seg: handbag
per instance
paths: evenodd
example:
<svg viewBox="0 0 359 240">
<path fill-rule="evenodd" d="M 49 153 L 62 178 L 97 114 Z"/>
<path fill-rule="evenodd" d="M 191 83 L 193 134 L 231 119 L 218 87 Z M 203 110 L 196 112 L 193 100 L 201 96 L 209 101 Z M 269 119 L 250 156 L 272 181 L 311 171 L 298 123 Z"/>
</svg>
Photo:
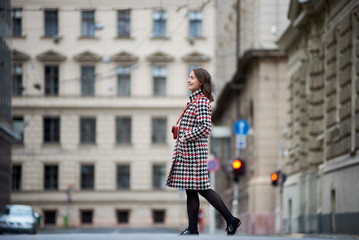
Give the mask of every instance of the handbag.
<svg viewBox="0 0 359 240">
<path fill-rule="evenodd" d="M 172 129 L 173 139 L 177 139 L 178 131 L 179 127 L 177 126 L 172 126 Z"/>
<path fill-rule="evenodd" d="M 173 135 L 173 139 L 177 139 L 179 127 L 178 128 L 178 124 L 183 115 L 190 105 L 197 101 L 200 98 L 204 96 L 205 95 L 201 95 L 199 96 L 186 106 L 178 120 L 174 126 L 173 125 L 171 130 Z"/>
</svg>

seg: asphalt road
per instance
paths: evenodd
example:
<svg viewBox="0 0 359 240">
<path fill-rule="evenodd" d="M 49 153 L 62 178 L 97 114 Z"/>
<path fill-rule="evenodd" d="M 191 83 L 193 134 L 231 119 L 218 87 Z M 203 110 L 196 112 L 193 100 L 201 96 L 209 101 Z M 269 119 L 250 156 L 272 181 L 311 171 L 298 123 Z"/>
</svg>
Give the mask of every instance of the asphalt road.
<svg viewBox="0 0 359 240">
<path fill-rule="evenodd" d="M 229 239 L 252 240 L 285 240 L 302 239 L 313 240 L 336 239 L 341 239 L 345 240 L 352 239 L 359 239 L 359 236 L 341 235 L 309 235 L 295 234 L 288 236 L 254 236 L 236 235 L 227 237 L 225 232 L 218 232 L 214 235 L 202 234 L 199 236 L 178 236 L 179 230 L 162 228 L 148 229 L 134 229 L 128 228 L 106 229 L 72 229 L 41 229 L 38 234 L 33 235 L 25 234 L 6 234 L 0 235 L 0 239 L 9 240 L 86 240 L 90 240 L 94 239 L 99 240 L 105 239 L 106 240 L 167 240 L 175 239 L 178 240 L 193 239 L 220 240 Z"/>
</svg>

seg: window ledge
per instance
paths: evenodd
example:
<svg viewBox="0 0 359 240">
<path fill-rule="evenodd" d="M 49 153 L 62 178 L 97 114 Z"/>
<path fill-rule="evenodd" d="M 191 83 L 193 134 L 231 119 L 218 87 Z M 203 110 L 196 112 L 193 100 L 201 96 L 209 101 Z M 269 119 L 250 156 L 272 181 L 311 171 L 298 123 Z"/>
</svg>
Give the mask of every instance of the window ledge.
<svg viewBox="0 0 359 240">
<path fill-rule="evenodd" d="M 42 147 L 47 148 L 57 148 L 61 147 L 61 144 L 58 142 L 50 143 L 52 142 L 48 143 L 43 142 L 42 145 Z"/>
<path fill-rule="evenodd" d="M 202 37 L 204 36 L 198 37 L 192 37 L 188 36 L 186 39 L 190 41 L 190 40 L 194 41 L 192 40 L 205 40 L 208 38 L 206 37 Z"/>
<path fill-rule="evenodd" d="M 153 36 L 152 35 L 151 40 L 169 40 L 172 38 L 165 36 L 167 37 L 157 37 Z"/>
<path fill-rule="evenodd" d="M 100 38 L 98 37 L 82 36 L 79 36 L 78 39 L 81 40 L 100 40 Z"/>
<path fill-rule="evenodd" d="M 63 36 L 55 36 L 57 35 L 53 36 L 49 36 L 43 35 L 39 37 L 42 39 L 46 39 L 55 40 L 55 39 L 59 40 L 63 39 Z"/>
<path fill-rule="evenodd" d="M 97 147 L 97 144 L 95 143 L 81 143 L 80 141 L 79 147 L 82 148 L 88 148 Z"/>
<path fill-rule="evenodd" d="M 115 37 L 114 38 L 114 39 L 119 40 L 135 40 L 135 38 L 130 36 L 129 37 L 125 36 L 117 36 Z"/>
<path fill-rule="evenodd" d="M 130 148 L 128 147 L 132 148 L 133 146 L 133 144 L 131 143 L 115 143 L 115 147 L 118 148 Z"/>
</svg>

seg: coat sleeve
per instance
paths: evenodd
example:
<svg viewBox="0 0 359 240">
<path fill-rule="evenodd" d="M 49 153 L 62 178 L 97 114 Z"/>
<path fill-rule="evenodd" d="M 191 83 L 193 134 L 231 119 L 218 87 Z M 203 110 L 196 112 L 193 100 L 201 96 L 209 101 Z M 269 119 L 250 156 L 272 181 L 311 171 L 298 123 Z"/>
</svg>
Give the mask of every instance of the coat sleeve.
<svg viewBox="0 0 359 240">
<path fill-rule="evenodd" d="M 205 137 L 205 136 L 210 134 L 211 128 L 211 109 L 210 102 L 207 98 L 203 97 L 204 98 L 199 99 L 196 104 L 196 118 L 197 124 L 196 126 L 192 128 L 184 134 L 184 141 L 196 141 L 197 139 Z"/>
</svg>

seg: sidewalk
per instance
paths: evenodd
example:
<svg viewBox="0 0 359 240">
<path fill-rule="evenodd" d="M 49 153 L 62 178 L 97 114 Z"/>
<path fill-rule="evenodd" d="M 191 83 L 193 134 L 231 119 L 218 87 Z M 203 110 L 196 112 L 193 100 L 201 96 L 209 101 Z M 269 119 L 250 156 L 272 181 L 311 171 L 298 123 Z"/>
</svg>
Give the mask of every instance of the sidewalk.
<svg viewBox="0 0 359 240">
<path fill-rule="evenodd" d="M 292 233 L 294 234 L 284 235 L 285 236 L 298 239 L 305 238 L 316 238 L 333 239 L 359 239 L 359 235 L 341 234 L 320 233 L 305 234 L 299 233 Z"/>
</svg>

